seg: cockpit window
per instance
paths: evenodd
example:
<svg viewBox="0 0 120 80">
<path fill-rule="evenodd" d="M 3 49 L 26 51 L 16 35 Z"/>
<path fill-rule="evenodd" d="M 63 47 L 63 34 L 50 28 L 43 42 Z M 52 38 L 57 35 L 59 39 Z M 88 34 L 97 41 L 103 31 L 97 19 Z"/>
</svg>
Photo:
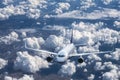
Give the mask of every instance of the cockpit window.
<svg viewBox="0 0 120 80">
<path fill-rule="evenodd" d="M 64 55 L 58 55 L 58 57 L 64 57 Z"/>
</svg>

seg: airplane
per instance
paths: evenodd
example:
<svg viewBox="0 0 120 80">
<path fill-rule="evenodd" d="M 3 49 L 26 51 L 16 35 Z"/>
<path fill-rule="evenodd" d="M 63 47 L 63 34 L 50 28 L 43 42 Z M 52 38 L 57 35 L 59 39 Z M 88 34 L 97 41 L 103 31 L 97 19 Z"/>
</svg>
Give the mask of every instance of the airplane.
<svg viewBox="0 0 120 80">
<path fill-rule="evenodd" d="M 66 61 L 68 61 L 66 60 L 72 57 L 79 56 L 81 57 L 78 59 L 79 64 L 80 63 L 83 63 L 84 61 L 82 57 L 82 56 L 94 54 L 106 53 L 110 53 L 113 51 L 107 51 L 95 52 L 87 53 L 89 52 L 83 53 L 78 53 L 80 54 L 76 53 L 74 54 L 72 53 L 75 48 L 75 45 L 73 43 L 65 45 L 67 46 L 62 49 L 57 53 L 44 50 L 35 49 L 27 47 L 26 43 L 25 42 L 25 47 L 26 49 L 35 51 L 49 54 L 50 56 L 45 59 L 49 62 L 50 62 L 54 59 L 56 62 L 63 63 Z"/>
<path fill-rule="evenodd" d="M 36 51 L 37 52 L 50 54 L 49 55 L 46 59 L 48 62 L 54 61 L 53 60 L 57 62 L 62 63 L 66 62 L 69 58 L 77 56 L 80 57 L 78 59 L 78 63 L 83 63 L 84 61 L 82 57 L 82 56 L 94 54 L 108 53 L 111 53 L 113 51 L 102 51 L 98 52 L 97 50 L 97 52 L 93 52 L 87 53 L 89 52 L 81 53 L 73 53 L 74 49 L 75 51 L 76 45 L 74 45 L 74 43 L 70 43 L 68 44 L 57 53 L 48 51 L 46 50 L 36 49 L 28 47 L 27 46 L 26 42 L 25 44 L 25 48 L 29 50 Z M 85 44 L 77 44 L 77 46 L 85 46 Z M 72 42 L 72 38 L 71 41 Z"/>
</svg>

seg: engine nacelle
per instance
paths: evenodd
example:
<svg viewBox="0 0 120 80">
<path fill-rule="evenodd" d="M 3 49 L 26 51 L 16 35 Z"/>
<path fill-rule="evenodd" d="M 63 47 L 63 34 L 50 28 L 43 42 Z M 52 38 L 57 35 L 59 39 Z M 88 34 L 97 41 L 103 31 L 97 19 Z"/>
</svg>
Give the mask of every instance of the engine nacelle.
<svg viewBox="0 0 120 80">
<path fill-rule="evenodd" d="M 78 61 L 79 63 L 83 63 L 84 61 L 84 59 L 83 58 L 79 58 Z"/>
<path fill-rule="evenodd" d="M 50 62 L 54 59 L 52 57 L 48 57 L 45 59 L 49 62 Z"/>
</svg>

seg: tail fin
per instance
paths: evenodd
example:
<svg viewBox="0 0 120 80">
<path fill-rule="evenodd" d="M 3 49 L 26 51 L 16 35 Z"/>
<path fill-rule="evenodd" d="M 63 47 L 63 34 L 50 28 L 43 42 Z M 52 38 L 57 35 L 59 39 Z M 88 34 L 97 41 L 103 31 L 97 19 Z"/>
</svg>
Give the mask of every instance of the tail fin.
<svg viewBox="0 0 120 80">
<path fill-rule="evenodd" d="M 70 43 L 73 43 L 73 29 L 71 29 L 71 36 Z"/>
</svg>

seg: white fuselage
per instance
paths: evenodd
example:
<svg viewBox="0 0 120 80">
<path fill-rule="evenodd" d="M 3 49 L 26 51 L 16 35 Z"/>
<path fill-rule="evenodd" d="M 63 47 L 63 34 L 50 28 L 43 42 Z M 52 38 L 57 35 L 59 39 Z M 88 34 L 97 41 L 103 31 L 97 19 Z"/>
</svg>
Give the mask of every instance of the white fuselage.
<svg viewBox="0 0 120 80">
<path fill-rule="evenodd" d="M 69 44 L 57 53 L 59 54 L 56 56 L 56 61 L 59 62 L 64 62 L 68 59 L 69 55 L 74 49 L 75 48 L 74 44 Z"/>
</svg>

